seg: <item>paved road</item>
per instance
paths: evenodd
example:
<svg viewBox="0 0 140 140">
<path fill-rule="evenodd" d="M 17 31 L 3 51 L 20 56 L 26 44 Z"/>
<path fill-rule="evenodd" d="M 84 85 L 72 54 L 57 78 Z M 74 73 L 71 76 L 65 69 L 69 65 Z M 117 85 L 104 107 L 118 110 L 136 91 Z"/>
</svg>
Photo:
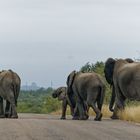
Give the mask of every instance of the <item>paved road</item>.
<svg viewBox="0 0 140 140">
<path fill-rule="evenodd" d="M 19 114 L 19 119 L 14 120 L 8 119 L 0 119 L 0 140 L 140 140 L 140 124 L 136 124 L 117 120 L 118 121 L 113 121 L 110 119 L 104 119 L 100 122 L 96 122 L 92 120 L 94 119 L 92 118 L 86 121 L 79 121 L 71 120 L 71 117 L 67 120 L 59 120 L 59 116 L 53 116 L 47 115 L 41 114 L 43 115 L 35 114 Z"/>
</svg>

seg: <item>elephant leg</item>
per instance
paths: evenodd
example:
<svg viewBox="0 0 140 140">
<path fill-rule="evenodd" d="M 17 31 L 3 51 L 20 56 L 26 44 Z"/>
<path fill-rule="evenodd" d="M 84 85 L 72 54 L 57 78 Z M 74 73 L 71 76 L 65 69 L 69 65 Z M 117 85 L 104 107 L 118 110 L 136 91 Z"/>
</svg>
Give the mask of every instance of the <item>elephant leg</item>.
<svg viewBox="0 0 140 140">
<path fill-rule="evenodd" d="M 18 118 L 17 112 L 16 109 L 16 104 L 14 94 L 12 90 L 9 94 L 10 94 L 9 100 L 8 101 L 10 102 L 11 110 L 12 114 L 11 112 L 11 118 Z"/>
<path fill-rule="evenodd" d="M 70 106 L 71 115 L 73 116 L 74 114 L 74 108 Z"/>
<path fill-rule="evenodd" d="M 102 115 L 101 111 L 97 108 L 95 102 L 92 102 L 91 105 L 92 108 L 96 114 L 96 116 L 94 120 L 97 121 L 101 121 Z"/>
<path fill-rule="evenodd" d="M 88 119 L 89 115 L 88 117 L 87 111 L 87 107 L 86 109 L 84 103 L 80 102 L 81 103 L 77 102 L 75 107 L 74 110 L 72 106 L 71 108 L 71 112 L 73 112 L 73 120 L 80 120 L 78 119 L 84 120 Z"/>
<path fill-rule="evenodd" d="M 3 99 L 4 98 L 0 97 L 0 118 L 4 118 L 5 117 L 4 114 L 3 103 Z"/>
<path fill-rule="evenodd" d="M 86 113 L 85 106 L 84 102 L 83 102 L 79 99 L 77 103 L 78 111 L 79 109 L 79 114 L 80 118 L 78 119 L 83 120 L 87 120 L 88 119 L 88 115 Z"/>
<path fill-rule="evenodd" d="M 5 115 L 6 118 L 10 118 L 11 116 L 11 112 L 12 114 L 11 109 L 10 102 L 6 100 Z"/>
<path fill-rule="evenodd" d="M 75 120 L 79 120 L 79 112 L 77 102 L 76 105 L 74 109 L 73 118 L 71 119 Z"/>
<path fill-rule="evenodd" d="M 116 103 L 114 109 L 113 116 L 112 114 L 111 119 L 119 119 L 118 113 L 119 109 L 121 112 L 124 108 L 125 99 L 126 99 L 123 95 L 119 87 L 119 86 L 116 85 L 115 88 L 116 86 L 115 90 L 116 98 Z"/>
<path fill-rule="evenodd" d="M 116 103 L 113 114 L 111 117 L 111 119 L 119 119 L 118 112 L 119 111 L 123 111 L 124 109 L 124 107 L 125 103 L 124 105 L 125 99 L 126 98 L 121 98 L 117 100 Z"/>
<path fill-rule="evenodd" d="M 67 101 L 65 100 L 63 100 L 62 105 L 62 114 L 61 119 L 66 119 L 66 113 L 67 105 Z"/>
<path fill-rule="evenodd" d="M 86 101 L 83 102 L 84 113 L 88 120 L 89 117 L 88 113 L 89 109 L 89 107 Z"/>
<path fill-rule="evenodd" d="M 116 104 L 115 105 L 113 113 L 113 115 L 109 118 L 114 119 L 119 119 L 118 114 L 118 108 Z"/>
<path fill-rule="evenodd" d="M 11 115 L 12 113 L 11 118 L 18 118 L 17 112 L 16 111 L 16 107 L 15 103 L 12 103 L 11 106 L 11 111 L 12 109 L 11 113 L 12 111 Z"/>
<path fill-rule="evenodd" d="M 97 100 L 97 105 L 99 110 L 101 111 L 102 109 L 102 103 L 101 105 L 100 100 Z"/>
</svg>

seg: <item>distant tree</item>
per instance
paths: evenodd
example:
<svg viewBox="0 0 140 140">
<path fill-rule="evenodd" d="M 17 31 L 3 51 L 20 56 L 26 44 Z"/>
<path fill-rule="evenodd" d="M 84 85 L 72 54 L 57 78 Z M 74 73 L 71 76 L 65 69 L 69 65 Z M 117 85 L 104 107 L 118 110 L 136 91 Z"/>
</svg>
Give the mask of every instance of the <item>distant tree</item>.
<svg viewBox="0 0 140 140">
<path fill-rule="evenodd" d="M 91 66 L 88 61 L 84 66 L 81 66 L 83 67 L 79 70 L 82 72 L 91 72 Z"/>
<path fill-rule="evenodd" d="M 83 66 L 82 67 L 80 70 L 82 72 L 93 72 L 93 71 L 98 73 L 102 75 L 104 75 L 104 63 L 103 62 L 99 62 L 97 61 L 94 65 L 93 63 L 91 64 L 88 62 Z"/>
</svg>

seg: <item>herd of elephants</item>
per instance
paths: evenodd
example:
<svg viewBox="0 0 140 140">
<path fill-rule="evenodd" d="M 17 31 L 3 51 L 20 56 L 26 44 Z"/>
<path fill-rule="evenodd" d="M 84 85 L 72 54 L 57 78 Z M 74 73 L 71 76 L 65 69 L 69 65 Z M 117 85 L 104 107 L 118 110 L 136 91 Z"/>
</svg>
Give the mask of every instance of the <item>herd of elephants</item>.
<svg viewBox="0 0 140 140">
<path fill-rule="evenodd" d="M 62 114 L 61 119 L 66 119 L 66 109 L 68 104 L 70 106 L 71 112 L 73 119 L 78 120 L 85 120 L 89 117 L 88 113 L 89 107 L 93 107 L 92 108 L 96 114 L 96 116 L 94 120 L 99 121 L 102 119 L 102 114 L 101 112 L 103 104 L 105 93 L 106 86 L 105 85 L 104 78 L 98 74 L 94 72 L 84 72 L 86 73 L 73 71 L 68 75 L 67 82 L 67 87 L 60 87 L 53 92 L 52 95 L 53 97 L 63 101 L 62 104 Z M 109 109 L 113 112 L 112 119 L 119 119 L 118 111 L 124 109 L 125 101 L 127 99 L 140 101 L 140 63 L 136 62 L 129 58 L 125 59 L 118 59 L 108 58 L 105 64 L 104 73 L 106 81 L 109 83 L 112 90 L 112 94 L 111 99 L 109 105 Z M 17 110 L 16 109 L 18 96 L 19 96 L 21 82 L 20 78 L 17 73 L 16 73 L 11 70 L 5 70 L 0 72 L 0 118 L 18 118 Z M 6 104 L 4 108 L 3 100 L 6 100 Z"/>
<path fill-rule="evenodd" d="M 53 98 L 57 98 L 62 101 L 62 114 L 61 119 L 66 119 L 66 111 L 67 105 L 69 105 L 71 110 L 71 114 L 72 114 L 74 120 L 84 120 L 88 119 L 89 115 L 88 114 L 89 106 L 93 109 L 96 114 L 95 121 L 101 121 L 102 117 L 102 113 L 101 112 L 103 104 L 105 93 L 106 86 L 102 76 L 94 72 L 85 72 L 87 73 L 73 71 L 68 75 L 67 82 L 67 87 L 60 87 L 53 92 L 52 96 Z M 126 98 L 127 99 L 140 101 L 140 62 L 136 62 L 129 58 L 125 59 L 118 59 L 108 58 L 106 62 L 105 61 L 104 73 L 106 81 L 110 84 L 110 88 L 112 89 L 112 94 L 109 106 L 110 111 L 113 112 L 112 119 L 119 119 L 118 112 L 118 111 L 122 111 L 124 108 Z"/>
</svg>

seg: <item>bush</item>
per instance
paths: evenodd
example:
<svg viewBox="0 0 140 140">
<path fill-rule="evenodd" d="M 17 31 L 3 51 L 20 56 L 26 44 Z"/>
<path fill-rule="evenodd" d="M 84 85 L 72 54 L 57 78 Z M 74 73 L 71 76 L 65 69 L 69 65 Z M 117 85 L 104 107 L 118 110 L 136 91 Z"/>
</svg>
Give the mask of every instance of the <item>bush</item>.
<svg viewBox="0 0 140 140">
<path fill-rule="evenodd" d="M 54 108 L 57 108 L 58 104 L 59 103 L 50 96 L 52 94 L 53 90 L 52 88 L 48 88 L 47 90 L 41 89 L 40 89 L 36 91 L 21 91 L 20 95 L 19 96 L 18 102 L 18 106 L 17 108 L 18 112 L 25 113 L 47 113 L 51 111 L 52 110 L 54 110 Z"/>
</svg>

